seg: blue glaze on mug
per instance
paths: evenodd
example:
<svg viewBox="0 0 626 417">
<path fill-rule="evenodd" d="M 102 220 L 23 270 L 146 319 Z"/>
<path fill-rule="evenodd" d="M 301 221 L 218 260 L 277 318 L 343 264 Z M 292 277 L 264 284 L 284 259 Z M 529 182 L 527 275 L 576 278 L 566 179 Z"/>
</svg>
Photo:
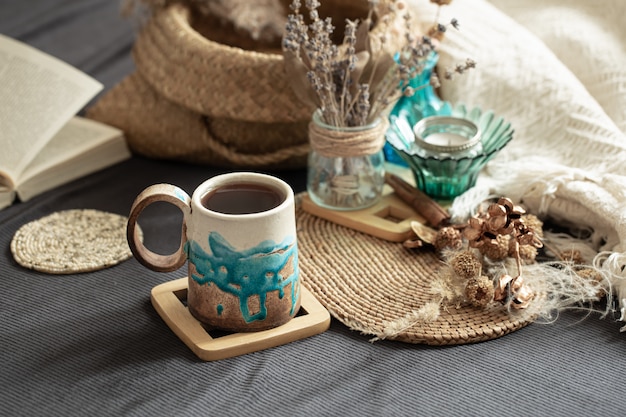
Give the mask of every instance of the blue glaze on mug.
<svg viewBox="0 0 626 417">
<path fill-rule="evenodd" d="M 267 293 L 273 291 L 277 291 L 281 300 L 284 296 L 284 288 L 291 283 L 291 306 L 290 315 L 294 314 L 300 290 L 297 279 L 299 275 L 297 243 L 294 237 L 289 237 L 279 244 L 270 240 L 264 241 L 255 247 L 241 251 L 236 251 L 218 232 L 209 234 L 208 241 L 212 254 L 207 254 L 198 243 L 192 240 L 187 242 L 185 246 L 190 262 L 194 264 L 197 273 L 192 273 L 192 278 L 200 285 L 212 283 L 218 286 L 222 291 L 230 293 L 238 297 L 242 316 L 246 323 L 266 319 L 267 311 L 265 304 Z M 248 306 L 248 298 L 256 294 L 260 301 L 260 311 L 255 314 L 250 314 Z M 293 273 L 288 276 L 282 276 L 280 272 L 292 257 Z M 218 306 L 218 315 L 224 310 Z"/>
<path fill-rule="evenodd" d="M 181 189 L 177 187 L 175 187 L 174 190 L 175 197 L 179 199 L 181 201 L 185 203 L 187 203 L 189 196 Z"/>
</svg>

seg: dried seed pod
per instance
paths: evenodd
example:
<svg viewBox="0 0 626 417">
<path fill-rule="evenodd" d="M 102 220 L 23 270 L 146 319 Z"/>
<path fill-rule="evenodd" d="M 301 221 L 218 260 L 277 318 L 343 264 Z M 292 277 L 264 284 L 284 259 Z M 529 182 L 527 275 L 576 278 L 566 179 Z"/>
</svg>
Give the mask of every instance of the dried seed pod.
<svg viewBox="0 0 626 417">
<path fill-rule="evenodd" d="M 571 263 L 579 265 L 586 263 L 580 251 L 575 249 L 568 249 L 570 250 L 565 250 L 560 253 L 559 256 L 563 261 L 573 262 Z"/>
<path fill-rule="evenodd" d="M 538 254 L 538 250 L 535 246 L 531 245 L 519 245 L 519 256 L 526 264 L 535 262 L 537 254 Z M 509 251 L 509 256 L 515 257 L 515 251 L 510 244 Z"/>
<path fill-rule="evenodd" d="M 513 216 L 516 218 L 521 218 L 526 212 L 526 210 L 522 207 L 518 205 L 514 205 L 512 210 L 510 211 L 509 215 Z"/>
<path fill-rule="evenodd" d="M 510 286 L 512 292 L 516 292 L 520 290 L 523 286 L 524 285 L 524 281 L 523 277 L 520 275 L 516 277 L 511 281 Z"/>
<path fill-rule="evenodd" d="M 456 229 L 452 227 L 442 227 L 436 234 L 433 244 L 436 250 L 440 252 L 445 249 L 460 249 L 462 246 L 462 236 L 460 232 Z"/>
<path fill-rule="evenodd" d="M 505 259 L 509 253 L 509 245 L 511 238 L 509 235 L 498 235 L 492 239 L 488 239 L 484 240 L 484 244 L 479 247 L 479 251 L 485 256 L 492 260 L 497 261 Z"/>
<path fill-rule="evenodd" d="M 494 298 L 494 287 L 492 282 L 487 276 L 479 276 L 470 279 L 467 283 L 465 290 L 465 295 L 468 301 L 475 307 L 484 307 L 490 303 Z"/>
<path fill-rule="evenodd" d="M 603 275 L 597 270 L 593 268 L 583 268 L 576 271 L 577 275 L 587 280 L 593 284 L 599 286 L 598 292 L 596 293 L 596 297 L 600 298 L 604 296 L 606 292 L 602 287 L 601 289 L 601 284 L 604 279 Z"/>
<path fill-rule="evenodd" d="M 497 217 L 492 217 L 487 220 L 488 228 L 490 230 L 494 232 L 498 232 L 501 229 L 506 227 L 507 225 L 507 217 L 505 216 L 495 216 Z"/>
<path fill-rule="evenodd" d="M 516 309 L 523 309 L 527 307 L 534 297 L 534 293 L 527 285 L 521 284 L 517 290 L 516 290 L 514 295 L 511 300 L 511 306 Z M 518 277 L 517 280 L 518 280 L 522 277 Z"/>
<path fill-rule="evenodd" d="M 512 200 L 506 197 L 501 197 L 500 199 L 499 197 L 497 204 L 498 204 L 504 207 L 508 213 L 509 212 L 512 211 L 514 207 Z"/>
<path fill-rule="evenodd" d="M 534 246 L 541 243 L 536 237 L 534 233 L 533 232 L 528 230 L 529 231 L 523 231 L 522 234 L 521 234 L 517 236 L 517 240 L 520 245 L 532 245 Z"/>
<path fill-rule="evenodd" d="M 434 244 L 438 233 L 438 231 L 419 222 L 415 221 L 411 221 L 410 225 L 413 232 L 417 237 L 419 239 L 426 243 L 430 244 Z"/>
<path fill-rule="evenodd" d="M 491 204 L 488 208 L 487 212 L 491 217 L 495 217 L 506 216 L 507 212 L 506 208 L 502 205 L 498 204 Z"/>
<path fill-rule="evenodd" d="M 471 227 L 468 227 L 464 230 L 463 234 L 465 238 L 472 242 L 478 241 L 482 235 L 482 231 L 480 229 L 476 229 Z"/>
<path fill-rule="evenodd" d="M 513 233 L 515 230 L 515 223 L 511 222 L 510 221 L 507 225 L 499 230 L 498 231 L 499 234 L 504 234 L 508 235 Z"/>
<path fill-rule="evenodd" d="M 536 216 L 532 214 L 526 214 L 522 216 L 522 220 L 526 226 L 531 229 L 538 238 L 543 238 L 543 222 Z"/>
<path fill-rule="evenodd" d="M 483 234 L 483 220 L 477 217 L 473 217 L 469 219 L 467 226 L 463 230 L 463 237 L 468 240 L 470 246 L 475 247 L 480 246 L 482 243 L 481 239 Z"/>
<path fill-rule="evenodd" d="M 464 250 L 457 253 L 449 260 L 449 264 L 455 272 L 456 274 L 465 279 L 469 279 L 480 275 L 482 270 L 482 264 L 480 260 L 471 250 Z"/>
<path fill-rule="evenodd" d="M 473 228 L 474 229 L 480 230 L 482 227 L 483 220 L 477 217 L 471 217 L 469 220 L 469 227 Z"/>
<path fill-rule="evenodd" d="M 512 201 L 508 198 L 503 197 L 498 200 L 498 204 L 502 205 L 505 208 L 507 216 L 511 220 L 516 220 L 520 219 L 522 215 L 526 213 L 526 210 L 522 207 L 518 205 L 514 205 Z"/>
<path fill-rule="evenodd" d="M 508 299 L 509 295 L 509 289 L 510 291 L 509 285 L 514 278 L 507 274 L 504 274 L 500 276 L 494 290 L 494 300 L 499 301 L 503 303 Z"/>
<path fill-rule="evenodd" d="M 499 279 L 494 290 L 494 300 L 499 301 L 503 304 L 508 304 L 515 309 L 523 309 L 527 307 L 534 297 L 534 293 L 525 283 L 521 275 L 514 278 L 504 273 Z"/>
</svg>

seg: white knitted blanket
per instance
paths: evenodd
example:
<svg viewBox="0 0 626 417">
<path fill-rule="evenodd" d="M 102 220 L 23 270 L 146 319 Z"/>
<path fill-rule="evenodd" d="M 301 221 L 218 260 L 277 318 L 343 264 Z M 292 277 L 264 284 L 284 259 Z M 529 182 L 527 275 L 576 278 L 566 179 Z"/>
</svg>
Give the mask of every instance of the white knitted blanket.
<svg viewBox="0 0 626 417">
<path fill-rule="evenodd" d="M 440 68 L 451 66 L 470 57 L 479 63 L 477 69 L 442 85 L 443 99 L 492 109 L 512 122 L 515 129 L 514 139 L 487 167 L 476 188 L 454 201 L 453 210 L 461 210 L 489 194 L 504 195 L 524 204 L 530 211 L 591 232 L 588 242 L 598 254 L 594 261 L 607 273 L 622 310 L 623 321 L 626 307 L 626 147 L 626 0 L 456 0 L 441 9 L 440 22 L 456 17 L 461 25 L 460 32 L 450 28 L 440 48 Z M 431 22 L 433 8 L 416 0 L 412 0 L 422 21 Z"/>
</svg>

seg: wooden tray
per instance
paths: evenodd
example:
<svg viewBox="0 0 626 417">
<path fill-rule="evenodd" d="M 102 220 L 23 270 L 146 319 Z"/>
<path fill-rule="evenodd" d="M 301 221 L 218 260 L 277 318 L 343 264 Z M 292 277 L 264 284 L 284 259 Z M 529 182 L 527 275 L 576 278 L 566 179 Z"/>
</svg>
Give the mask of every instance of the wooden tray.
<svg viewBox="0 0 626 417">
<path fill-rule="evenodd" d="M 192 316 L 185 304 L 188 286 L 188 277 L 178 279 L 161 284 L 153 288 L 151 292 L 151 300 L 154 307 L 165 322 L 178 337 L 202 360 L 210 361 L 233 357 L 281 345 L 321 333 L 327 330 L 330 325 L 330 314 L 305 287 L 301 285 L 301 308 L 297 315 L 287 323 L 276 328 L 258 332 L 222 334 L 224 332 L 207 330 L 199 321 Z"/>
</svg>

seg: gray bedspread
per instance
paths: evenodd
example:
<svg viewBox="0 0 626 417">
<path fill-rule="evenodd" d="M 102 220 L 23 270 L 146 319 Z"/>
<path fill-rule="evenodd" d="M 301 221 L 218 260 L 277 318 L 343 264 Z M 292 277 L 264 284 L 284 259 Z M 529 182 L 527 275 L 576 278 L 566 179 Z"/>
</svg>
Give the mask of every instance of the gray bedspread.
<svg viewBox="0 0 626 417">
<path fill-rule="evenodd" d="M 222 169 L 135 158 L 0 211 L 0 416 L 273 416 L 320 415 L 389 416 L 412 415 L 479 416 L 495 415 L 588 416 L 624 416 L 626 350 L 618 321 L 578 312 L 565 312 L 552 324 L 534 324 L 494 341 L 451 347 L 432 347 L 384 341 L 369 344 L 368 339 L 335 321 L 325 333 L 279 347 L 217 362 L 201 362 L 168 328 L 151 305 L 148 297 L 153 286 L 182 276 L 182 271 L 164 274 L 148 271 L 132 259 L 110 269 L 85 274 L 53 276 L 22 269 L 12 258 L 9 247 L 13 234 L 25 223 L 62 209 L 91 208 L 127 215 L 134 197 L 146 186 L 160 182 L 174 183 L 189 191 Z M 33 45 L 85 71 L 110 88 L 134 69 L 130 53 L 134 35 L 133 25 L 119 16 L 119 4 L 112 0 L 3 0 L 0 4 L 0 32 Z M 148 246 L 158 251 L 173 250 L 179 214 L 168 207 L 155 208 L 142 225 Z M 297 191 L 304 190 L 305 171 L 278 172 Z"/>
</svg>

